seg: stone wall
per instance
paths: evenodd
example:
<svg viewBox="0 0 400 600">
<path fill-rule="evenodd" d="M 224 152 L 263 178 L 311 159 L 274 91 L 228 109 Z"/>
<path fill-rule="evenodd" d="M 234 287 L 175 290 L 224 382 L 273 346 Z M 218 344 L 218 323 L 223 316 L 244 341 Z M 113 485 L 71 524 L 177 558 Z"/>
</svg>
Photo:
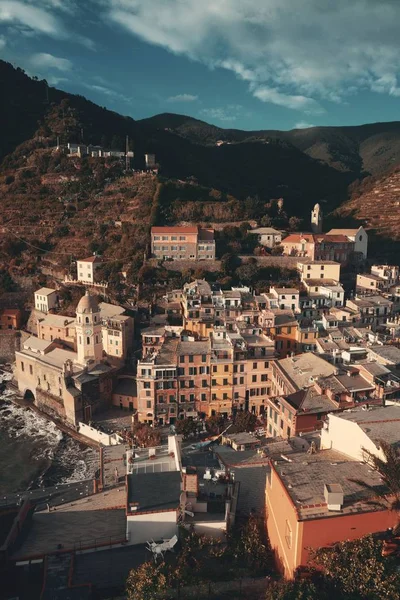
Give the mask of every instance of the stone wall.
<svg viewBox="0 0 400 600">
<path fill-rule="evenodd" d="M 58 399 L 52 395 L 45 392 L 43 390 L 37 389 L 36 392 L 36 399 L 35 404 L 38 408 L 38 409 L 54 418 L 61 419 L 62 421 L 66 421 L 66 415 L 64 405 L 62 399 Z"/>
<path fill-rule="evenodd" d="M 14 330 L 0 330 L 0 362 L 3 363 L 10 362 L 14 362 L 15 358 L 15 352 L 20 349 L 20 344 L 21 340 L 20 333 Z"/>
</svg>

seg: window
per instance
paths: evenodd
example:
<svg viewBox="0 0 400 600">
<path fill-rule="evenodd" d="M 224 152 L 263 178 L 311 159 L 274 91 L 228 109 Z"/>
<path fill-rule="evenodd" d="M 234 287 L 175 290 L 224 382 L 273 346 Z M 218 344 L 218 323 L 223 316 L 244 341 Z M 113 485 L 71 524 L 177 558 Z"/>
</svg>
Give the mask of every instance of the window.
<svg viewBox="0 0 400 600">
<path fill-rule="evenodd" d="M 86 317 L 85 319 L 85 323 L 89 323 L 89 317 Z"/>
<path fill-rule="evenodd" d="M 268 379 L 268 375 L 266 374 L 262 374 L 261 377 L 261 382 L 266 382 Z"/>
<path fill-rule="evenodd" d="M 201 401 L 206 401 L 207 397 L 205 393 L 202 393 L 201 396 Z"/>
<path fill-rule="evenodd" d="M 252 375 L 252 383 L 256 383 L 257 381 L 257 375 Z"/>
<path fill-rule="evenodd" d="M 203 388 L 207 387 L 208 383 L 207 380 L 202 380 L 202 386 Z"/>
<path fill-rule="evenodd" d="M 203 354 L 205 355 L 202 355 L 202 362 L 206 362 L 207 358 L 207 355 Z"/>
<path fill-rule="evenodd" d="M 292 547 L 292 532 L 291 527 L 288 521 L 286 519 L 285 532 L 285 538 L 287 545 L 289 549 Z"/>
<path fill-rule="evenodd" d="M 228 394 L 227 393 L 223 393 L 223 400 L 227 400 L 228 398 Z"/>
<path fill-rule="evenodd" d="M 195 396 L 194 394 L 190 394 L 190 395 L 189 397 L 191 402 L 194 402 L 195 400 Z"/>
<path fill-rule="evenodd" d="M 189 355 L 189 362 L 192 363 L 194 362 L 194 357 L 193 355 Z"/>
<path fill-rule="evenodd" d="M 253 369 L 257 369 L 257 364 L 255 361 L 253 364 Z"/>
<path fill-rule="evenodd" d="M 217 371 L 217 367 L 215 364 L 213 367 L 213 373 L 216 373 Z"/>
<path fill-rule="evenodd" d="M 179 361 L 180 359 L 180 363 L 184 363 L 185 361 L 185 357 L 182 355 L 181 354 Z"/>
<path fill-rule="evenodd" d="M 264 368 L 267 368 L 265 369 L 269 368 L 269 363 L 270 362 L 266 361 L 264 363 Z"/>
<path fill-rule="evenodd" d="M 228 385 L 228 379 L 225 379 L 224 377 L 223 381 L 223 385 L 226 386 Z"/>
<path fill-rule="evenodd" d="M 29 371 L 32 376 L 33 374 L 33 366 L 31 365 L 29 365 Z"/>
<path fill-rule="evenodd" d="M 171 241 L 177 241 L 177 236 L 171 236 Z"/>
<path fill-rule="evenodd" d="M 240 377 L 239 379 L 239 383 L 242 384 L 244 384 L 244 377 Z"/>
<path fill-rule="evenodd" d="M 216 386 L 217 384 L 217 383 L 216 379 L 212 379 L 212 383 L 211 381 L 212 386 Z"/>
<path fill-rule="evenodd" d="M 169 402 L 171 403 L 175 402 L 175 396 L 173 395 L 169 395 Z"/>
<path fill-rule="evenodd" d="M 149 401 L 146 401 L 146 408 L 151 409 L 152 404 L 151 400 L 147 400 Z"/>
<path fill-rule="evenodd" d="M 216 399 L 216 395 L 214 392 L 212 395 L 212 400 L 215 401 Z"/>
<path fill-rule="evenodd" d="M 224 365 L 224 372 L 228 372 L 229 370 L 229 365 Z"/>
<path fill-rule="evenodd" d="M 161 403 L 165 402 L 164 401 L 164 396 L 162 395 L 161 394 L 158 398 L 158 402 Z"/>
</svg>

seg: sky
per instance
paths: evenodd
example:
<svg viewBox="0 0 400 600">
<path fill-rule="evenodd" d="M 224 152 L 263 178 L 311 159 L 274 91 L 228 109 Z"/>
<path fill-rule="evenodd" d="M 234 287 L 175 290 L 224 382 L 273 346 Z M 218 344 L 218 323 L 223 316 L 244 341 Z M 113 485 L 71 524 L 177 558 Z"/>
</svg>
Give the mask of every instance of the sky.
<svg viewBox="0 0 400 600">
<path fill-rule="evenodd" d="M 400 0 L 0 0 L 0 57 L 63 90 L 80 94 L 109 109 L 139 119 L 166 112 L 190 115 L 221 127 L 248 129 L 289 129 L 323 125 L 351 125 L 371 122 L 400 120 Z"/>
</svg>

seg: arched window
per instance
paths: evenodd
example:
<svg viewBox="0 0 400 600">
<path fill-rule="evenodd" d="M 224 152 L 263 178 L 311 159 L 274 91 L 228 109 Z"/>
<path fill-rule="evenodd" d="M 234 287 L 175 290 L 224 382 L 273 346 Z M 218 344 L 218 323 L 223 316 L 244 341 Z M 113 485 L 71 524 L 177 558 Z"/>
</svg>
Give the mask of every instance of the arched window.
<svg viewBox="0 0 400 600">
<path fill-rule="evenodd" d="M 359 236 L 359 241 L 362 241 L 362 235 Z"/>
<path fill-rule="evenodd" d="M 95 314 L 94 318 L 94 322 L 97 322 L 97 317 Z"/>
<path fill-rule="evenodd" d="M 90 338 L 88 336 L 86 342 L 89 346 L 90 342 Z"/>
<path fill-rule="evenodd" d="M 85 321 L 87 323 L 89 323 L 89 317 L 86 316 Z"/>
<path fill-rule="evenodd" d="M 96 335 L 96 344 L 99 343 L 98 335 Z"/>
</svg>

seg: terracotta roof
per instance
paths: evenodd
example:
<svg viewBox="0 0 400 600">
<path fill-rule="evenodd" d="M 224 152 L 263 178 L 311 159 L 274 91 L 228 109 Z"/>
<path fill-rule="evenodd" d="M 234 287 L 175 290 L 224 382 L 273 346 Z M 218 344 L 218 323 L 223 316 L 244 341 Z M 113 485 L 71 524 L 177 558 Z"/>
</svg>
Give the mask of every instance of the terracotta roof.
<svg viewBox="0 0 400 600">
<path fill-rule="evenodd" d="M 76 262 L 80 262 L 97 263 L 101 263 L 102 261 L 102 259 L 100 257 L 96 256 L 92 256 L 84 259 L 80 259 Z"/>
<path fill-rule="evenodd" d="M 156 234 L 179 233 L 184 233 L 191 234 L 198 233 L 198 227 L 196 226 L 188 226 L 184 227 L 176 226 L 167 226 L 165 227 L 153 227 L 151 228 L 151 232 L 152 234 Z"/>
<path fill-rule="evenodd" d="M 292 234 L 285 238 L 282 242 L 284 244 L 288 242 L 291 243 L 301 243 L 299 242 L 303 239 L 312 244 L 315 240 L 314 234 L 308 233 L 301 234 L 299 233 L 295 233 L 297 234 Z"/>
<path fill-rule="evenodd" d="M 359 230 L 359 228 L 355 228 L 357 229 L 331 229 L 328 233 L 328 235 L 335 235 L 339 234 L 346 235 L 356 235 Z"/>
<path fill-rule="evenodd" d="M 329 234 L 324 234 L 321 236 L 317 236 L 318 240 L 330 242 L 345 243 L 351 243 L 351 241 L 346 235 L 342 234 L 333 234 L 327 233 Z"/>
</svg>

